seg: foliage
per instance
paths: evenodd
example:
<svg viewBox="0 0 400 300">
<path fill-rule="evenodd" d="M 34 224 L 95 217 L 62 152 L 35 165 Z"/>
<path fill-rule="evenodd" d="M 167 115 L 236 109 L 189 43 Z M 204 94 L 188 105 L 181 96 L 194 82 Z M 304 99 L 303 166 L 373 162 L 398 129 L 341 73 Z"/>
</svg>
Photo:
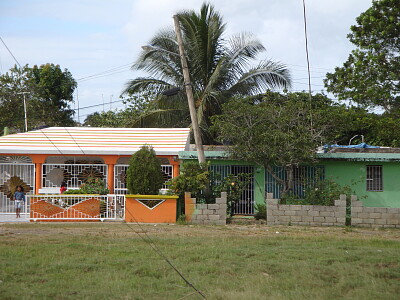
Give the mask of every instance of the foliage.
<svg viewBox="0 0 400 300">
<path fill-rule="evenodd" d="M 191 192 L 193 197 L 200 200 L 204 198 L 204 192 L 203 192 L 208 185 L 210 180 L 210 175 L 207 164 L 200 164 L 195 161 L 185 161 L 181 166 L 180 171 L 180 175 L 172 179 L 167 183 L 168 187 L 172 193 L 178 195 L 180 200 L 183 201 L 185 192 Z"/>
<path fill-rule="evenodd" d="M 24 110 L 23 103 L 24 95 L 19 93 L 25 92 L 26 104 L 28 114 L 28 129 L 35 128 L 41 126 L 70 126 L 74 125 L 73 116 L 74 112 L 69 105 L 73 100 L 73 93 L 77 85 L 70 72 L 66 68 L 63 72 L 59 65 L 49 64 L 38 66 L 33 66 L 32 68 L 27 65 L 21 68 L 15 67 L 5 74 L 0 75 L 0 127 L 9 126 L 12 132 L 24 130 Z"/>
<path fill-rule="evenodd" d="M 246 173 L 241 173 L 236 175 L 230 174 L 223 179 L 219 185 L 214 185 L 213 187 L 214 193 L 227 192 L 227 207 L 228 215 L 233 215 L 234 205 L 240 201 L 243 195 L 243 193 L 250 183 L 252 174 Z"/>
<path fill-rule="evenodd" d="M 334 206 L 334 201 L 340 199 L 340 194 L 350 195 L 355 194 L 350 185 L 341 185 L 337 183 L 331 178 L 324 179 L 318 180 L 313 184 L 305 186 L 304 197 L 301 198 L 297 195 L 289 194 L 281 198 L 281 204 L 292 204 L 313 205 Z"/>
<path fill-rule="evenodd" d="M 186 219 L 186 215 L 185 214 L 181 214 L 177 219 L 176 224 L 181 225 L 187 225 L 188 223 Z"/>
<path fill-rule="evenodd" d="M 161 165 L 161 163 L 154 150 L 151 146 L 144 145 L 138 151 L 133 154 L 129 163 L 129 166 L 126 173 L 127 175 L 126 183 L 129 193 L 136 194 L 151 195 L 158 194 L 163 185 L 164 181 Z"/>
<path fill-rule="evenodd" d="M 256 203 L 255 208 L 256 212 L 254 216 L 255 219 L 258 220 L 262 219 L 266 219 L 266 205 L 264 204 Z"/>
<path fill-rule="evenodd" d="M 106 184 L 102 179 L 98 178 L 89 177 L 84 184 L 81 185 L 79 189 L 76 190 L 70 189 L 64 192 L 63 194 L 97 194 L 104 195 L 109 194 L 109 190 L 106 185 Z"/>
<path fill-rule="evenodd" d="M 284 65 L 268 60 L 261 61 L 258 65 L 252 66 L 258 55 L 265 50 L 264 46 L 250 34 L 241 34 L 228 38 L 224 37 L 225 25 L 220 14 L 210 4 L 203 4 L 199 12 L 192 10 L 177 13 L 182 30 L 184 46 L 188 62 L 197 111 L 197 115 L 203 135 L 203 140 L 207 143 L 213 142 L 213 137 L 209 131 L 210 117 L 221 113 L 221 104 L 234 95 L 250 95 L 274 88 L 285 88 L 290 86 L 290 76 Z M 158 32 L 150 41 L 150 46 L 142 52 L 133 69 L 149 73 L 149 77 L 139 77 L 128 82 L 124 93 L 130 95 L 151 91 L 156 95 L 160 95 L 163 91 L 173 88 L 181 88 L 184 82 L 176 37 L 174 30 L 169 29 Z M 185 127 L 190 126 L 190 120 L 187 100 L 183 92 L 170 97 L 162 96 L 154 96 L 154 109 L 148 111 L 140 118 L 141 126 L 174 127 Z"/>
<path fill-rule="evenodd" d="M 399 40 L 400 32 L 400 0 L 382 0 L 373 2 L 372 7 L 365 11 L 356 19 L 357 25 L 351 26 L 351 32 L 348 36 L 349 40 L 358 48 L 351 52 L 348 59 L 341 68 L 337 67 L 334 73 L 328 73 L 325 82 L 328 91 L 339 97 L 342 100 L 350 100 L 365 107 L 381 107 L 387 112 L 394 112 L 400 110 L 400 78 L 399 74 L 400 64 L 400 44 Z"/>
<path fill-rule="evenodd" d="M 223 106 L 224 114 L 214 117 L 214 127 L 219 135 L 219 141 L 232 144 L 229 148 L 230 156 L 235 159 L 247 161 L 265 167 L 283 188 L 282 194 L 288 193 L 293 187 L 293 167 L 303 163 L 310 163 L 316 160 L 315 153 L 317 146 L 322 145 L 326 139 L 327 134 L 335 127 L 334 120 L 326 115 L 326 110 L 320 109 L 314 109 L 311 115 L 310 106 L 305 93 L 291 93 L 284 95 L 270 92 L 262 96 L 244 99 L 234 99 Z M 286 181 L 279 178 L 273 169 L 273 165 L 285 167 Z"/>
</svg>

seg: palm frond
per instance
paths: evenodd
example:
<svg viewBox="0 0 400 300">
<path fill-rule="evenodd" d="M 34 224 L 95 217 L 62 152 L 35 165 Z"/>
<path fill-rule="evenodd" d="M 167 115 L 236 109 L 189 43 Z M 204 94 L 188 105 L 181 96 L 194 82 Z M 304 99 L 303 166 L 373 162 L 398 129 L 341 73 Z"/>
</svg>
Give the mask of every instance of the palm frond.
<svg viewBox="0 0 400 300">
<path fill-rule="evenodd" d="M 165 90 L 175 87 L 177 87 L 168 82 L 161 80 L 153 78 L 149 78 L 139 77 L 138 78 L 131 80 L 127 82 L 125 88 L 122 93 L 123 94 L 132 94 L 144 92 L 150 90 L 155 94 L 160 94 Z"/>
</svg>

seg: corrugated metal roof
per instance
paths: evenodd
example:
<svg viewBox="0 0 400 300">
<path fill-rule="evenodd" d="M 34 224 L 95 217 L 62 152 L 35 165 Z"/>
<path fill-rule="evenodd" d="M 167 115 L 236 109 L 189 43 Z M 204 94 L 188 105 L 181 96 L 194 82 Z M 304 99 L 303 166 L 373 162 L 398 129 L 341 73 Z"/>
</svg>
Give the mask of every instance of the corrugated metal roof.
<svg viewBox="0 0 400 300">
<path fill-rule="evenodd" d="M 153 147 L 158 155 L 177 155 L 179 151 L 187 150 L 189 143 L 189 128 L 107 128 L 85 127 L 51 127 L 49 128 L 4 136 L 0 137 L 0 153 L 31 154 L 77 154 L 81 155 L 88 154 L 97 154 L 130 155 L 140 149 L 140 147 L 146 144 Z"/>
<path fill-rule="evenodd" d="M 400 153 L 365 153 L 345 152 L 335 153 L 337 152 L 334 153 L 321 153 L 317 154 L 317 157 L 321 159 L 338 160 L 363 161 L 400 161 Z"/>
</svg>

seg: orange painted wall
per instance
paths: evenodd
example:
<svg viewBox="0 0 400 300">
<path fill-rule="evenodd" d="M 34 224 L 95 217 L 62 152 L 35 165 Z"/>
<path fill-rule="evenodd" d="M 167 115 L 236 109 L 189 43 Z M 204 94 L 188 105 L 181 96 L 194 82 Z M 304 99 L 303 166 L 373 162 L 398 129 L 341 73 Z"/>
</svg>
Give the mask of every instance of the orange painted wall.
<svg viewBox="0 0 400 300">
<path fill-rule="evenodd" d="M 134 199 L 140 198 L 135 195 L 126 195 L 125 212 L 125 221 L 128 222 L 151 223 L 176 223 L 176 204 L 178 196 L 167 196 L 165 201 L 156 207 L 151 210 L 141 203 Z M 157 195 L 153 196 L 145 196 L 145 198 L 149 198 L 153 199 L 160 198 L 162 199 L 164 197 Z"/>
</svg>

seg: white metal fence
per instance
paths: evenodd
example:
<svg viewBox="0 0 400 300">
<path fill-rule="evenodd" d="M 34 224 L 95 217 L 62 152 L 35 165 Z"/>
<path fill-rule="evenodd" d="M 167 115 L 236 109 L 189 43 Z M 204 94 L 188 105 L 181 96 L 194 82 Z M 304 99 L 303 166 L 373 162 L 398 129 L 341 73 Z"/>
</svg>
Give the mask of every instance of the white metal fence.
<svg viewBox="0 0 400 300">
<path fill-rule="evenodd" d="M 35 165 L 28 163 L 0 163 L 0 214 L 15 214 L 15 210 L 12 192 L 13 187 L 17 185 L 22 185 L 24 188 L 26 193 L 30 194 L 34 193 L 35 185 Z M 24 207 L 21 211 L 22 214 L 28 213 L 27 212 Z M 29 203 L 27 200 L 26 207 L 29 208 Z"/>
<path fill-rule="evenodd" d="M 30 219 L 35 221 L 46 220 L 73 220 L 77 221 L 82 220 L 98 220 L 102 221 L 107 220 L 114 220 L 118 218 L 122 218 L 124 209 L 125 197 L 120 195 L 77 195 L 69 194 L 67 195 L 28 195 L 27 197 L 31 205 L 30 210 Z"/>
<path fill-rule="evenodd" d="M 42 187 L 59 187 L 63 181 L 66 182 L 68 188 L 79 188 L 83 184 L 84 184 L 89 177 L 96 178 L 101 178 L 107 185 L 108 166 L 104 164 L 43 164 L 42 181 Z"/>
<path fill-rule="evenodd" d="M 129 166 L 130 165 L 120 164 L 114 166 L 114 190 L 115 194 L 127 194 L 126 179 L 126 172 Z M 162 189 L 167 189 L 166 182 L 173 178 L 173 166 L 171 165 L 162 165 L 162 170 L 165 181 L 164 185 L 163 185 Z"/>
</svg>

